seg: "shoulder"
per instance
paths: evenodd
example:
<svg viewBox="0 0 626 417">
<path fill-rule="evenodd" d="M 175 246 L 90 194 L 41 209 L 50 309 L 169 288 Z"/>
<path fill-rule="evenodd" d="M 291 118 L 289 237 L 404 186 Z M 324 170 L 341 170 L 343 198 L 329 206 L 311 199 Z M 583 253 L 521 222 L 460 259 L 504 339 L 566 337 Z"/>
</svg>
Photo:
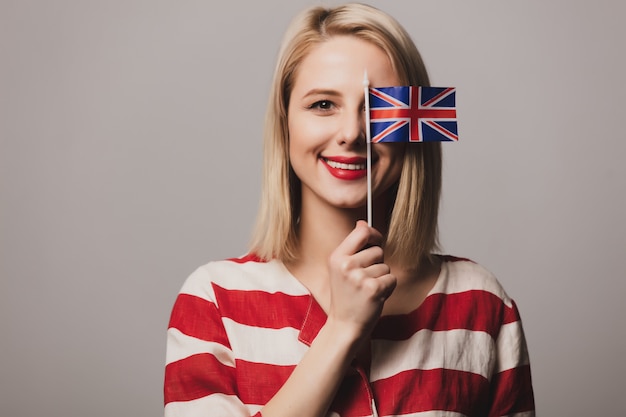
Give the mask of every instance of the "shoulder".
<svg viewBox="0 0 626 417">
<path fill-rule="evenodd" d="M 504 336 L 521 333 L 520 315 L 515 303 L 509 296 L 494 274 L 481 265 L 469 259 L 443 255 L 440 279 L 436 286 L 439 296 L 446 300 L 446 303 L 454 314 L 464 317 L 468 320 L 465 327 L 487 332 L 496 340 L 501 334 L 502 329 L 506 329 Z"/>
<path fill-rule="evenodd" d="M 209 262 L 197 268 L 185 281 L 180 291 L 181 294 L 187 294 L 210 300 L 215 300 L 215 289 L 220 289 L 236 291 L 250 291 L 281 292 L 299 294 L 303 292 L 303 288 L 299 282 L 292 277 L 282 262 L 275 260 L 265 261 L 251 253 L 241 257 Z"/>
<path fill-rule="evenodd" d="M 506 305 L 511 307 L 513 303 L 503 287 L 494 274 L 486 268 L 470 259 L 448 255 L 441 255 L 443 281 L 440 286 L 440 291 L 450 294 L 471 291 L 479 291 L 488 293 L 498 298 Z"/>
</svg>

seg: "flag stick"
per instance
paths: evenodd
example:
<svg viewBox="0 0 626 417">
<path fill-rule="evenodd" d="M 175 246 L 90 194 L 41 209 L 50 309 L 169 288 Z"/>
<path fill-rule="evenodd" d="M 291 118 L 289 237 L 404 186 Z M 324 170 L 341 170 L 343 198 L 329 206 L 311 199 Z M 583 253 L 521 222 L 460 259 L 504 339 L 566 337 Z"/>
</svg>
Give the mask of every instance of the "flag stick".
<svg viewBox="0 0 626 417">
<path fill-rule="evenodd" d="M 371 164 L 371 142 L 370 119 L 369 90 L 369 82 L 367 74 L 365 70 L 363 83 L 364 89 L 365 120 L 366 137 L 367 167 L 367 221 L 369 226 L 372 227 L 372 187 Z"/>
</svg>

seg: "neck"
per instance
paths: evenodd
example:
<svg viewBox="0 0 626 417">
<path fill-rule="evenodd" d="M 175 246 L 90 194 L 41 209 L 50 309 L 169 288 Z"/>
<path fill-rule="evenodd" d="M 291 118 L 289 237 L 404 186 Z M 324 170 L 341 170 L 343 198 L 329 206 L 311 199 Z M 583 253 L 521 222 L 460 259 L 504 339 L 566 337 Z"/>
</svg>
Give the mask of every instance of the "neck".
<svg viewBox="0 0 626 417">
<path fill-rule="evenodd" d="M 285 264 L 293 275 L 305 285 L 325 311 L 329 306 L 330 300 L 327 261 L 331 254 L 354 228 L 357 220 L 366 219 L 366 207 L 351 209 L 341 209 L 315 199 L 313 201 L 302 201 L 298 233 L 298 245 L 296 258 Z M 387 263 L 398 281 L 396 289 L 385 305 L 384 314 L 404 314 L 416 308 L 433 286 L 439 273 L 439 262 L 431 263 L 427 260 L 409 265 L 403 265 L 392 263 Z M 388 199 L 384 197 L 374 201 L 373 226 L 384 235 L 387 235 L 386 214 L 389 207 L 384 204 Z"/>
<path fill-rule="evenodd" d="M 294 263 L 300 266 L 311 265 L 325 266 L 329 256 L 355 227 L 357 220 L 366 220 L 367 214 L 366 207 L 347 209 L 333 207 L 326 204 L 317 204 L 318 201 L 303 202 L 298 229 L 298 238 L 299 242 L 297 259 Z M 385 236 L 387 232 L 386 217 L 387 208 L 384 203 L 385 197 L 374 202 L 373 219 L 373 226 Z"/>
</svg>

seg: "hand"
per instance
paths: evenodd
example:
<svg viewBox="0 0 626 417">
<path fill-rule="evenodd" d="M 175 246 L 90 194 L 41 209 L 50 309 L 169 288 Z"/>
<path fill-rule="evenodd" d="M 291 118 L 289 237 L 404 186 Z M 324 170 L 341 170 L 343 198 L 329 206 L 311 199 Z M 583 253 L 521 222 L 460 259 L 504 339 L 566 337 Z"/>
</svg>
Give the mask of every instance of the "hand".
<svg viewBox="0 0 626 417">
<path fill-rule="evenodd" d="M 373 328 L 380 316 L 385 301 L 392 293 L 396 285 L 396 278 L 390 272 L 389 266 L 384 263 L 381 245 L 383 237 L 377 230 L 369 226 L 363 221 L 358 221 L 356 227 L 330 255 L 328 264 L 331 290 L 329 315 L 329 319 L 356 331 L 359 336 L 368 335 Z"/>
</svg>

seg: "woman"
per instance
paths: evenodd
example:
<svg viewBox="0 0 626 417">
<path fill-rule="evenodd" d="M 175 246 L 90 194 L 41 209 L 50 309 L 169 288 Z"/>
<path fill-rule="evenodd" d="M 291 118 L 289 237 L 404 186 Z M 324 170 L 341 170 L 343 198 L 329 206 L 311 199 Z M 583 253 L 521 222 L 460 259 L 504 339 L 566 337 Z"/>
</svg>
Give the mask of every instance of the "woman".
<svg viewBox="0 0 626 417">
<path fill-rule="evenodd" d="M 364 222 L 366 199 L 363 73 L 366 69 L 371 86 L 429 85 L 426 69 L 411 39 L 395 20 L 375 8 L 353 4 L 331 9 L 313 8 L 301 14 L 291 23 L 280 51 L 267 116 L 265 138 L 264 185 L 260 212 L 250 254 L 243 258 L 210 263 L 196 270 L 186 281 L 175 304 L 170 322 L 165 387 L 165 416 L 390 416 L 394 415 L 467 416 L 535 415 L 526 343 L 515 305 L 490 273 L 469 260 L 436 255 L 438 205 L 441 181 L 441 150 L 439 144 L 378 144 L 373 147 L 372 177 L 374 228 Z"/>
</svg>

